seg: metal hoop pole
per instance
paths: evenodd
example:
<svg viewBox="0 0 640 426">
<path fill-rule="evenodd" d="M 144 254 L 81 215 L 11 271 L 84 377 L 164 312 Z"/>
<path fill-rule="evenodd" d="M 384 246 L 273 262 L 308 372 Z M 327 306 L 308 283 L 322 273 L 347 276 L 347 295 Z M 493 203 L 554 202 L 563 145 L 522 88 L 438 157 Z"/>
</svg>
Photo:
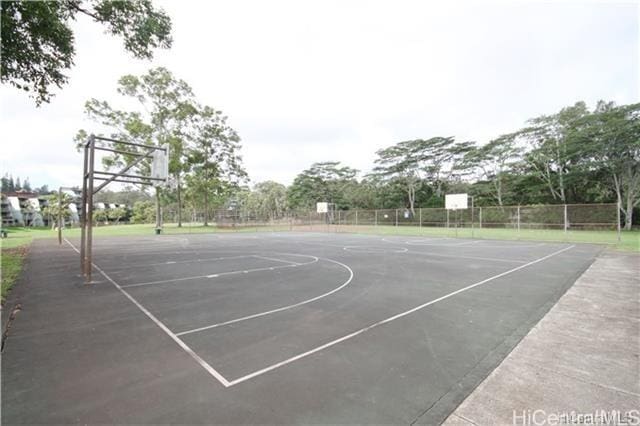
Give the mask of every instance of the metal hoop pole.
<svg viewBox="0 0 640 426">
<path fill-rule="evenodd" d="M 81 263 L 80 268 L 84 277 L 85 271 L 86 245 L 86 227 L 88 210 L 87 212 L 87 207 L 88 175 L 88 159 L 89 151 L 88 144 L 85 144 L 84 149 L 84 159 L 82 187 L 81 202 L 81 211 L 80 215 L 81 227 L 80 258 Z"/>
<path fill-rule="evenodd" d="M 86 247 L 85 251 L 86 255 L 85 262 L 85 281 L 87 284 L 91 282 L 92 278 L 92 245 L 93 211 L 94 168 L 95 156 L 95 139 L 91 136 L 89 150 L 89 163 L 88 180 L 87 209 L 88 211 L 86 223 L 87 228 L 86 231 Z"/>
</svg>

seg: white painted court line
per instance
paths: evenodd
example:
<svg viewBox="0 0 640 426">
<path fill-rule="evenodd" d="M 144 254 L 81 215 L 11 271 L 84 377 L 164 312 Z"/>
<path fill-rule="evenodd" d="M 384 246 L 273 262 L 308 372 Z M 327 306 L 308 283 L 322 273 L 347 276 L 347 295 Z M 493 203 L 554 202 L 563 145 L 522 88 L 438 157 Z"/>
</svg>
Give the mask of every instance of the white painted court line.
<svg viewBox="0 0 640 426">
<path fill-rule="evenodd" d="M 274 261 L 279 262 L 287 263 L 297 265 L 301 265 L 301 263 L 285 260 L 268 257 L 257 255 L 253 255 L 251 256 L 257 258 L 261 259 Z"/>
<path fill-rule="evenodd" d="M 112 273 L 115 271 L 127 270 L 135 268 L 154 266 L 170 265 L 175 264 L 194 263 L 203 262 L 224 260 L 233 259 L 238 259 L 252 257 L 251 255 L 240 255 L 236 256 L 230 256 L 207 258 L 199 258 L 186 260 L 157 262 L 151 263 L 130 265 L 119 268 L 109 268 Z"/>
<path fill-rule="evenodd" d="M 357 253 L 372 253 L 376 254 L 393 253 L 404 253 L 408 251 L 407 247 L 402 247 L 397 249 L 375 246 L 353 245 L 344 246 L 342 250 Z"/>
<path fill-rule="evenodd" d="M 344 249 L 345 246 L 343 245 L 325 244 L 327 243 L 316 242 L 300 241 L 296 241 L 297 243 L 302 244 L 313 245 L 330 247 L 335 248 Z"/>
<path fill-rule="evenodd" d="M 543 261 L 575 247 L 576 246 L 572 245 L 540 258 L 470 285 L 445 295 L 383 320 L 375 323 L 320 346 L 292 357 L 285 360 L 249 374 L 231 381 L 230 380 L 229 387 L 256 377 L 316 353 L 359 335 L 374 328 L 411 314 L 426 307 L 481 285 Z"/>
<path fill-rule="evenodd" d="M 457 244 L 457 246 L 471 245 L 476 244 L 481 242 L 481 240 L 473 240 L 475 241 L 462 242 L 464 243 Z"/>
<path fill-rule="evenodd" d="M 349 271 L 350 276 L 344 283 L 330 291 L 320 295 L 300 302 L 264 312 L 258 313 L 235 319 L 215 324 L 197 328 L 177 333 L 175 334 L 178 336 L 194 333 L 227 325 L 260 317 L 295 308 L 318 300 L 328 296 L 341 290 L 351 283 L 354 276 L 354 272 L 349 266 L 337 261 L 331 259 L 323 258 L 320 260 L 325 260 L 339 265 L 345 268 Z"/>
<path fill-rule="evenodd" d="M 464 242 L 447 244 L 436 243 L 432 243 L 414 242 L 410 240 L 406 240 L 404 244 L 415 246 L 432 246 L 451 247 L 455 247 L 469 245 L 478 243 L 479 241 Z"/>
<path fill-rule="evenodd" d="M 137 287 L 150 285 L 163 284 L 175 282 L 194 280 L 205 278 L 216 278 L 228 275 L 247 274 L 251 272 L 273 271 L 273 270 L 285 268 L 296 268 L 299 266 L 303 266 L 318 262 L 318 258 L 310 255 L 298 255 L 292 255 L 294 256 L 307 257 L 314 259 L 310 262 L 273 266 L 267 266 L 260 268 L 246 269 L 242 269 L 235 271 L 218 272 L 214 274 L 199 275 L 188 277 L 171 278 L 165 280 L 147 281 L 139 283 L 129 284 L 123 285 L 122 288 Z M 250 255 L 249 255 L 241 257 L 255 257 Z"/>
<path fill-rule="evenodd" d="M 492 258 L 475 256 L 458 255 L 456 254 L 448 255 L 437 253 L 427 252 L 413 251 L 407 251 L 407 254 L 412 254 L 425 256 L 429 256 L 449 258 L 463 259 L 478 260 L 496 262 L 515 263 L 519 263 L 523 264 L 528 262 L 527 260 L 513 259 Z"/>
<path fill-rule="evenodd" d="M 161 284 L 208 278 L 215 278 L 223 276 L 266 271 L 272 271 L 278 269 L 289 268 L 293 268 L 306 265 L 317 262 L 317 257 L 316 260 L 309 262 L 297 264 L 289 264 L 283 265 L 240 270 L 220 272 L 218 273 L 195 276 L 174 278 L 170 279 L 152 281 L 123 285 L 122 288 L 127 288 Z"/>
<path fill-rule="evenodd" d="M 548 243 L 524 244 L 520 243 L 516 244 L 503 244 L 497 243 L 492 240 L 478 240 L 478 242 L 485 243 L 489 243 L 485 245 L 481 244 L 478 248 L 493 248 L 500 249 L 521 248 L 532 248 L 546 246 Z M 563 244 L 563 242 L 556 242 L 559 244 Z"/>
<path fill-rule="evenodd" d="M 174 333 L 143 306 L 100 268 L 92 262 L 92 266 L 95 268 L 125 296 L 161 329 L 190 356 L 213 377 L 221 383 L 225 387 L 231 386 L 231 384 L 228 380 L 212 367 L 197 354 L 185 343 L 178 337 Z M 65 238 L 65 241 L 79 254 L 79 250 Z"/>
</svg>

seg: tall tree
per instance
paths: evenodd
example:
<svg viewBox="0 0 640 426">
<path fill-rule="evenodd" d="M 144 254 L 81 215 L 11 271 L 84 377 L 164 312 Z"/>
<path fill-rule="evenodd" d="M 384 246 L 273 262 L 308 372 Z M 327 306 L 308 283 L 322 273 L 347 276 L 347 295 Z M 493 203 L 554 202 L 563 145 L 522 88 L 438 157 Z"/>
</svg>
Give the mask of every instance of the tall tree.
<svg viewBox="0 0 640 426">
<path fill-rule="evenodd" d="M 6 173 L 5 174 L 2 178 L 2 183 L 1 190 L 3 193 L 16 191 L 15 190 L 15 184 L 12 176 Z"/>
<path fill-rule="evenodd" d="M 457 142 L 451 137 L 434 137 L 429 139 L 419 139 L 401 142 L 377 152 L 378 157 L 375 162 L 374 174 L 382 178 L 403 182 L 407 196 L 408 206 L 412 213 L 415 214 L 416 193 L 424 183 L 430 184 L 434 191 L 436 197 L 441 197 L 444 186 L 448 181 L 463 171 L 462 165 L 465 154 L 472 148 L 472 142 Z"/>
<path fill-rule="evenodd" d="M 182 176 L 188 169 L 190 163 L 185 161 L 188 141 L 192 139 L 194 116 L 199 114 L 198 107 L 192 89 L 185 81 L 175 78 L 171 72 L 165 68 L 160 67 L 151 70 L 143 76 L 125 75 L 118 81 L 118 94 L 132 98 L 140 104 L 142 111 L 126 111 L 114 109 L 107 102 L 91 99 L 85 105 L 85 110 L 90 118 L 113 129 L 111 137 L 120 140 L 150 145 L 169 145 L 169 172 L 175 180 L 178 199 L 178 225 L 181 226 L 181 201 Z M 112 168 L 130 164 L 137 158 L 115 153 L 103 159 L 105 166 Z M 149 161 L 144 161 L 135 169 L 144 174 L 149 174 Z M 85 140 L 88 132 L 79 131 L 76 140 Z M 160 192 L 156 190 L 157 210 L 160 205 Z M 131 146 L 116 146 L 116 148 L 132 151 Z M 158 221 L 157 226 L 161 225 Z"/>
<path fill-rule="evenodd" d="M 428 181 L 434 190 L 436 197 L 442 197 L 444 185 L 449 181 L 464 174 L 463 161 L 465 155 L 473 146 L 473 142 L 455 142 L 454 137 L 435 137 L 425 140 L 418 139 L 410 142 L 411 156 L 412 160 L 416 162 L 418 167 L 424 174 L 425 179 Z"/>
<path fill-rule="evenodd" d="M 32 189 L 31 185 L 29 181 L 29 178 L 25 178 L 25 179 L 22 185 L 23 189 L 24 190 L 30 192 L 32 191 Z"/>
<path fill-rule="evenodd" d="M 375 161 L 376 165 L 373 171 L 373 175 L 386 182 L 395 181 L 401 183 L 406 193 L 409 208 L 415 216 L 415 210 L 416 192 L 422 181 L 422 170 L 419 163 L 414 155 L 413 141 L 404 141 L 376 152 L 378 157 Z"/>
<path fill-rule="evenodd" d="M 47 203 L 43 210 L 43 215 L 48 216 L 50 219 L 52 229 L 59 227 L 64 227 L 64 221 L 71 216 L 71 211 L 69 207 L 73 201 L 72 196 L 63 191 L 61 198 L 59 194 L 51 194 L 46 197 Z M 62 223 L 58 223 L 58 219 L 59 215 L 62 216 Z"/>
<path fill-rule="evenodd" d="M 534 174 L 546 184 L 553 198 L 563 203 L 567 203 L 567 190 L 574 171 L 573 164 L 576 146 L 571 144 L 570 135 L 576 130 L 576 126 L 580 120 L 589 114 L 586 104 L 578 101 L 574 106 L 564 108 L 556 114 L 540 116 L 529 121 L 530 127 L 524 129 L 518 133 L 529 145 L 529 149 L 524 158 Z"/>
<path fill-rule="evenodd" d="M 31 93 L 38 106 L 43 102 L 49 102 L 52 96 L 52 86 L 61 87 L 68 82 L 68 77 L 65 73 L 72 67 L 75 54 L 75 38 L 70 24 L 80 15 L 88 17 L 95 22 L 107 26 L 107 33 L 124 38 L 124 49 L 137 58 L 150 59 L 153 55 L 153 50 L 157 48 L 167 48 L 171 46 L 171 20 L 162 10 L 154 8 L 150 0 L 133 0 L 125 1 L 103 0 L 60 0 L 56 1 L 1 1 L 1 46 L 0 71 L 1 81 Z"/>
<path fill-rule="evenodd" d="M 640 205 L 640 103 L 620 106 L 600 101 L 592 115 L 584 117 L 573 136 L 576 145 L 580 147 L 581 151 L 582 166 L 587 168 L 592 173 L 596 173 L 600 170 L 604 171 L 609 178 L 618 202 L 625 217 L 625 229 L 630 230 L 632 225 L 634 208 Z"/>
<path fill-rule="evenodd" d="M 282 184 L 272 181 L 258 182 L 247 195 L 246 203 L 244 207 L 248 210 L 256 213 L 261 218 L 269 218 L 274 219 L 282 217 L 287 208 L 287 188 Z"/>
<path fill-rule="evenodd" d="M 239 153 L 240 147 L 240 139 L 236 131 L 227 124 L 227 117 L 222 115 L 222 112 L 207 106 L 201 109 L 192 118 L 194 125 L 194 131 L 191 136 L 192 143 L 186 153 L 188 163 L 192 169 L 192 173 L 188 177 L 187 184 L 190 188 L 192 196 L 200 195 L 205 209 L 205 226 L 208 226 L 210 200 L 213 195 L 219 195 L 223 192 L 238 186 L 245 181 L 247 175 L 242 165 L 242 158 Z"/>
<path fill-rule="evenodd" d="M 490 193 L 499 206 L 503 206 L 504 200 L 504 193 L 505 175 L 511 171 L 514 164 L 519 161 L 522 150 L 517 144 L 517 134 L 507 134 L 499 137 L 482 146 L 472 148 L 465 156 L 465 162 L 463 167 L 478 170 L 480 179 L 490 182 Z"/>
<path fill-rule="evenodd" d="M 315 208 L 316 202 L 327 202 L 336 204 L 337 208 L 343 209 L 348 207 L 344 198 L 345 186 L 354 181 L 358 171 L 350 167 L 341 165 L 340 162 L 331 161 L 314 163 L 310 168 L 303 171 L 297 175 L 288 191 L 288 198 L 290 206 L 294 208 Z"/>
</svg>

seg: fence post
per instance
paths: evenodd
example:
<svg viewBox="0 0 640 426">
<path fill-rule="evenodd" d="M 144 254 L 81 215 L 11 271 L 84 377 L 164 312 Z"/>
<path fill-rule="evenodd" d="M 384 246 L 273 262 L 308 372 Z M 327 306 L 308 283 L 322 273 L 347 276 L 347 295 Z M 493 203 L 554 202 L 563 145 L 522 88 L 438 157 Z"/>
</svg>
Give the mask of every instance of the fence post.
<svg viewBox="0 0 640 426">
<path fill-rule="evenodd" d="M 420 208 L 419 211 L 419 226 L 421 229 L 422 225 L 422 208 Z"/>
<path fill-rule="evenodd" d="M 619 199 L 616 206 L 617 208 L 617 240 L 619 244 L 621 240 L 621 202 Z"/>
<path fill-rule="evenodd" d="M 356 210 L 355 213 L 355 225 L 358 226 L 358 210 Z"/>
<path fill-rule="evenodd" d="M 520 232 L 520 219 L 521 221 L 520 212 L 520 205 L 518 205 L 517 208 L 517 230 L 519 234 Z"/>
<path fill-rule="evenodd" d="M 378 220 L 378 210 L 376 210 L 378 209 L 374 210 L 374 226 L 376 226 L 377 228 Z"/>
<path fill-rule="evenodd" d="M 479 229 L 482 229 L 482 207 L 479 207 Z"/>
<path fill-rule="evenodd" d="M 568 229 L 568 221 L 567 208 L 567 204 L 564 204 L 564 230 L 565 236 L 566 236 Z"/>
<path fill-rule="evenodd" d="M 475 197 L 471 196 L 471 232 L 472 240 L 474 237 L 474 198 Z"/>
<path fill-rule="evenodd" d="M 398 224 L 398 209 L 396 209 L 395 212 L 395 225 L 397 228 Z"/>
<path fill-rule="evenodd" d="M 448 230 L 449 226 L 449 209 L 446 209 L 446 227 Z"/>
</svg>

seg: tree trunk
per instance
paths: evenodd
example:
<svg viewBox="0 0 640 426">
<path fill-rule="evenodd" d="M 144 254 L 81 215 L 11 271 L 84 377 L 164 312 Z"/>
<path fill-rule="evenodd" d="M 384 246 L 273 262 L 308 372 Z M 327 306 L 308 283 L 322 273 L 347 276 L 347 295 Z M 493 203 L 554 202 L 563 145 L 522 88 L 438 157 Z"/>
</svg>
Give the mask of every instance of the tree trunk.
<svg viewBox="0 0 640 426">
<path fill-rule="evenodd" d="M 208 216 L 209 212 L 208 201 L 208 192 L 206 189 L 204 192 L 204 225 L 205 227 L 208 226 Z"/>
<path fill-rule="evenodd" d="M 162 225 L 161 221 L 160 198 L 160 189 L 156 187 L 155 201 L 156 219 L 156 228 L 160 228 Z"/>
<path fill-rule="evenodd" d="M 413 216 L 415 216 L 415 208 L 414 210 L 415 202 L 415 187 L 411 184 L 408 189 L 408 197 L 411 211 Z"/>
<path fill-rule="evenodd" d="M 625 214 L 625 225 L 624 229 L 630 231 L 632 227 L 633 211 L 634 206 L 633 199 L 632 195 L 629 193 L 626 198 L 626 208 L 624 212 Z"/>
<path fill-rule="evenodd" d="M 182 227 L 182 214 L 181 216 L 182 210 L 181 188 L 180 174 L 176 174 L 177 190 L 177 201 L 178 205 L 177 216 L 177 225 L 178 227 Z"/>
<path fill-rule="evenodd" d="M 502 193 L 502 183 L 500 174 L 497 174 L 494 180 L 494 186 L 496 193 L 496 199 L 498 203 L 498 204 L 501 208 L 503 206 Z"/>
</svg>

